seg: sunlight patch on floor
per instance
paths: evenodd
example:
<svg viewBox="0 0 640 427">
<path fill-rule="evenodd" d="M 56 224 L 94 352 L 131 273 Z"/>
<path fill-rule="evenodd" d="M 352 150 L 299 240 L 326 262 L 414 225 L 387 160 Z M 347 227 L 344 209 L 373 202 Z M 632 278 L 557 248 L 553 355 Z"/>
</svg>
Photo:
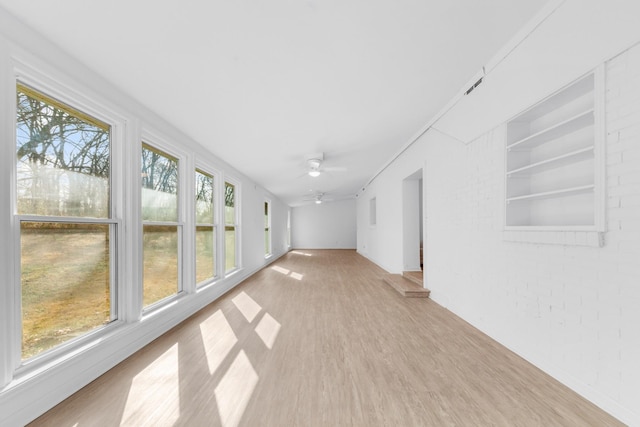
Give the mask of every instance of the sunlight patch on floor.
<svg viewBox="0 0 640 427">
<path fill-rule="evenodd" d="M 306 256 L 312 256 L 312 254 L 299 251 L 291 251 L 292 254 L 294 254 Z"/>
<path fill-rule="evenodd" d="M 225 427 L 234 427 L 238 425 L 254 390 L 259 378 L 244 351 L 241 350 L 215 389 L 215 395 L 222 426 Z"/>
<path fill-rule="evenodd" d="M 272 349 L 274 343 L 277 337 L 279 331 L 281 327 L 280 323 L 275 320 L 272 316 L 266 313 L 262 318 L 254 330 L 268 348 Z"/>
<path fill-rule="evenodd" d="M 290 270 L 277 266 L 272 266 L 271 269 L 280 273 L 284 275 L 285 275 L 289 274 Z"/>
<path fill-rule="evenodd" d="M 146 367 L 133 378 L 121 420 L 121 425 L 132 425 L 153 424 L 160 420 L 168 425 L 172 425 L 180 418 L 179 373 L 179 363 L 178 344 L 176 343 Z M 148 401 L 162 402 L 162 405 L 149 406 Z"/>
<path fill-rule="evenodd" d="M 205 347 L 206 357 L 210 373 L 213 374 L 218 368 L 237 342 L 238 339 L 222 311 L 218 310 L 202 322 L 200 324 L 200 330 L 204 347 Z"/>
<path fill-rule="evenodd" d="M 261 306 L 258 304 L 249 296 L 243 291 L 234 298 L 232 300 L 238 309 L 243 315 L 247 320 L 248 322 L 252 322 L 255 317 L 261 310 Z"/>
<path fill-rule="evenodd" d="M 302 274 L 290 271 L 290 270 L 277 266 L 273 266 L 270 268 L 284 275 L 288 275 L 288 276 L 297 280 L 302 280 L 303 276 Z"/>
</svg>

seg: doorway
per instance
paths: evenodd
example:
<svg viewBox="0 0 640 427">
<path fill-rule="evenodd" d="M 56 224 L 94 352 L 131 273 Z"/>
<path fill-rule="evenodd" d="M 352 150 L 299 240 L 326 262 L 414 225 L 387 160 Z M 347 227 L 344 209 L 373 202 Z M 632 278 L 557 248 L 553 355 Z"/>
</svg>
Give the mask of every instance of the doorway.
<svg viewBox="0 0 640 427">
<path fill-rule="evenodd" d="M 403 270 L 409 272 L 421 272 L 423 269 L 423 258 L 422 253 L 423 243 L 423 199 L 422 195 L 423 183 L 423 171 L 420 169 L 404 179 L 402 185 L 402 209 L 403 251 Z"/>
</svg>

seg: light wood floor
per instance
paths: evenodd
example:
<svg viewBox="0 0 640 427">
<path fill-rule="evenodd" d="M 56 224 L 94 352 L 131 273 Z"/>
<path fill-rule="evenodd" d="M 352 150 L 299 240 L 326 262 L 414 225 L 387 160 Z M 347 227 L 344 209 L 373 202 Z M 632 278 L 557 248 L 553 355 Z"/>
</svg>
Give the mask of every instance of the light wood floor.
<svg viewBox="0 0 640 427">
<path fill-rule="evenodd" d="M 33 426 L 236 426 L 598 426 L 621 425 L 617 421 L 429 299 L 403 298 L 379 278 L 385 272 L 352 251 L 294 251 L 265 269 L 198 314 L 148 346 L 35 421 Z"/>
</svg>

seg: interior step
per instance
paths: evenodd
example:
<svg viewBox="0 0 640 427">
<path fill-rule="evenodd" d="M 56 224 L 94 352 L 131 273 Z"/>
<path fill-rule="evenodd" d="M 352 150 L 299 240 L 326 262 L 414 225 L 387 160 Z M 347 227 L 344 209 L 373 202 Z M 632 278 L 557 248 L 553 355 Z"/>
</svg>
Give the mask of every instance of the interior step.
<svg viewBox="0 0 640 427">
<path fill-rule="evenodd" d="M 404 271 L 402 275 L 407 279 L 411 280 L 412 281 L 421 287 L 423 287 L 423 272 L 421 271 Z"/>
<path fill-rule="evenodd" d="M 386 274 L 383 278 L 384 281 L 405 297 L 416 297 L 429 298 L 430 291 L 417 284 L 417 283 L 399 274 Z"/>
</svg>

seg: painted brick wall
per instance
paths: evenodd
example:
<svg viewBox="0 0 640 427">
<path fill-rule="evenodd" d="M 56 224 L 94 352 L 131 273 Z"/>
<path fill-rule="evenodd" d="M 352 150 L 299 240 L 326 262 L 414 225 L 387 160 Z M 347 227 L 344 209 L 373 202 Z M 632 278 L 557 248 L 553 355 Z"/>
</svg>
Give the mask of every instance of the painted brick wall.
<svg viewBox="0 0 640 427">
<path fill-rule="evenodd" d="M 526 243 L 505 240 L 502 229 L 504 220 L 504 147 L 503 128 L 498 128 L 468 145 L 452 144 L 450 140 L 430 142 L 427 147 L 425 172 L 427 285 L 432 291 L 432 298 L 629 424 L 640 425 L 640 279 L 640 47 L 636 46 L 606 63 L 606 185 L 607 191 L 606 214 L 607 228 L 604 247 Z"/>
</svg>

